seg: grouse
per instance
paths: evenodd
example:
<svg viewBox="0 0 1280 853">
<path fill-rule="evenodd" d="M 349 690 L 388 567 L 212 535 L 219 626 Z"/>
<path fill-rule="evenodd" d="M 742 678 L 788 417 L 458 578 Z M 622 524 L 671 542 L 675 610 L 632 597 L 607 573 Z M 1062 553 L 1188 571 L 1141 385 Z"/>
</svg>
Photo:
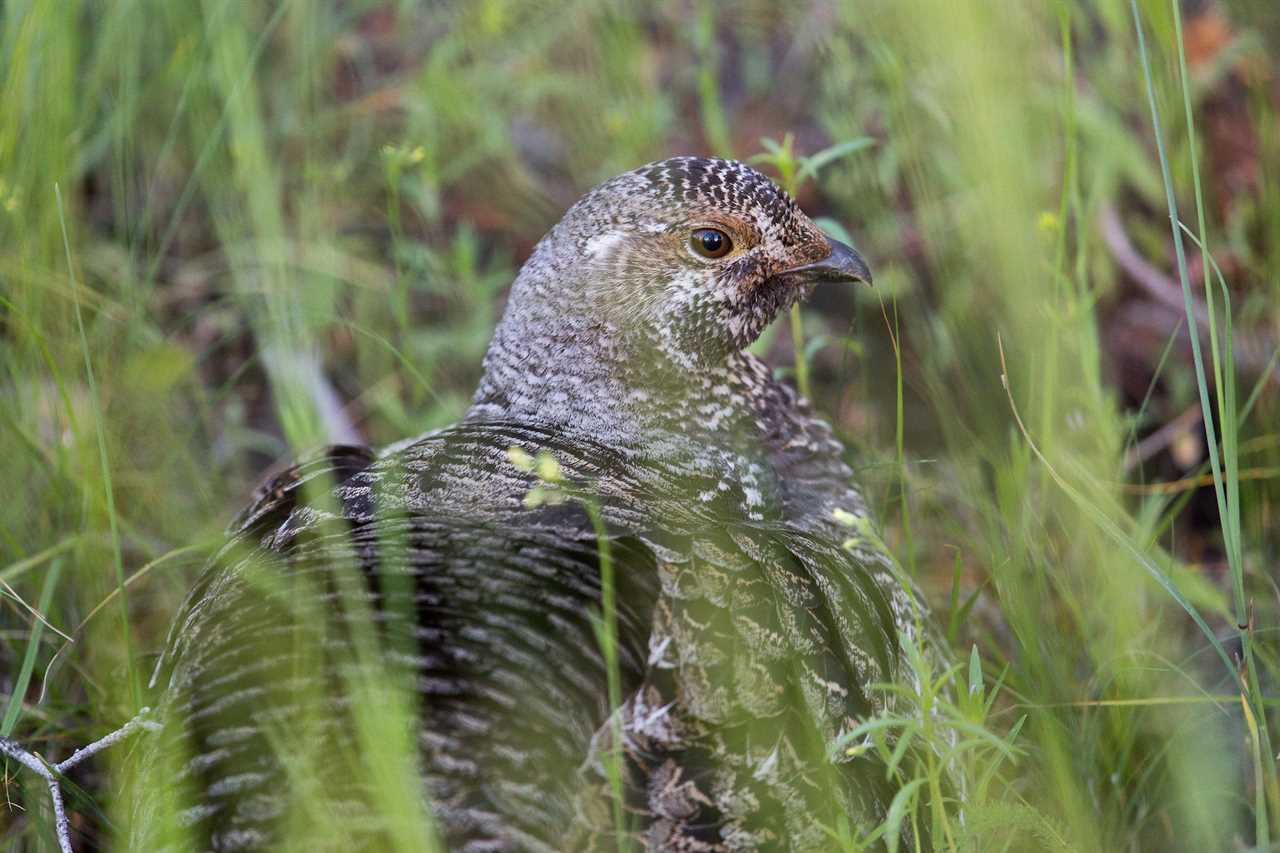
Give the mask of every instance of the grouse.
<svg viewBox="0 0 1280 853">
<path fill-rule="evenodd" d="M 828 237 L 768 177 L 736 161 L 677 156 L 604 181 L 573 206 L 535 248 L 513 285 L 470 409 L 460 423 L 378 451 L 349 445 L 328 448 L 269 481 L 237 521 L 182 606 L 152 681 L 162 728 L 147 740 L 130 833 L 135 849 L 263 850 L 297 845 L 321 808 L 330 837 L 306 840 L 305 849 L 406 849 L 385 791 L 408 790 L 400 809 L 422 808 L 446 849 L 469 851 L 631 850 L 830 850 L 837 826 L 869 828 L 884 819 L 897 790 L 877 749 L 832 749 L 840 736 L 885 708 L 892 695 L 873 686 L 904 675 L 903 640 L 922 625 L 918 595 L 874 537 L 852 537 L 846 522 L 869 514 L 831 430 L 747 348 L 772 320 L 824 281 L 871 281 L 867 266 L 855 250 Z M 413 755 L 410 784 L 386 784 L 377 746 L 386 739 Z M 411 732 L 384 723 L 382 703 L 408 707 Z"/>
</svg>

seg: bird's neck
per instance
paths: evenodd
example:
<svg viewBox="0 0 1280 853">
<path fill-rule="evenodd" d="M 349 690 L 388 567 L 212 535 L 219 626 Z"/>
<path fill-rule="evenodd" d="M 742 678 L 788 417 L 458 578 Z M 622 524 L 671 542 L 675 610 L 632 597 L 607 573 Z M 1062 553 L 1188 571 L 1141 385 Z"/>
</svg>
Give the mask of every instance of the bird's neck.
<svg viewBox="0 0 1280 853">
<path fill-rule="evenodd" d="M 563 309 L 555 316 L 540 315 L 541 306 L 526 309 L 511 303 L 485 357 L 483 376 L 466 419 L 470 421 L 508 420 L 546 427 L 560 434 L 611 446 L 638 459 L 672 464 L 695 475 L 719 477 L 722 486 L 739 488 L 747 515 L 759 514 L 770 501 L 781 506 L 787 517 L 818 525 L 829 522 L 835 507 L 858 515 L 867 512 L 861 497 L 851 486 L 842 446 L 791 389 L 774 380 L 767 365 L 742 351 L 692 368 L 651 349 L 639 350 L 606 326 L 591 326 L 582 313 Z"/>
<path fill-rule="evenodd" d="M 563 313 L 545 322 L 534 316 L 513 318 L 510 311 L 496 332 L 484 362 L 485 369 L 467 420 L 510 419 L 548 426 L 630 450 L 659 450 L 654 444 L 669 444 L 675 437 L 720 446 L 757 441 L 764 398 L 772 381 L 764 364 L 746 353 L 735 353 L 692 369 L 654 347 L 637 347 L 614 329 Z"/>
</svg>

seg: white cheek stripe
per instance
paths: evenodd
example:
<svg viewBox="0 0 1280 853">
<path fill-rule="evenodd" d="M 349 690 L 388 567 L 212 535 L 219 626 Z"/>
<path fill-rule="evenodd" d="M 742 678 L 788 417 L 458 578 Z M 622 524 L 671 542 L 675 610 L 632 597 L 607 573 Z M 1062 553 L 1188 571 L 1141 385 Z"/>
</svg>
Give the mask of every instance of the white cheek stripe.
<svg viewBox="0 0 1280 853">
<path fill-rule="evenodd" d="M 625 240 L 625 235 L 618 231 L 609 231 L 593 235 L 585 244 L 585 253 L 589 258 L 598 259 L 604 259 L 621 243 Z"/>
</svg>

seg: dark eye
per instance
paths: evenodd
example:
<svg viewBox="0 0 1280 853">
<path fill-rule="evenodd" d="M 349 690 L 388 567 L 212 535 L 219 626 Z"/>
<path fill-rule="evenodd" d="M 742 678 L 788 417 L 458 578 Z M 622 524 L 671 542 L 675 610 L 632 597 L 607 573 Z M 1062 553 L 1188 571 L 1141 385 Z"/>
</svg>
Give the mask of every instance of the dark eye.
<svg viewBox="0 0 1280 853">
<path fill-rule="evenodd" d="M 732 243 L 728 235 L 718 229 L 704 228 L 693 231 L 690 240 L 690 245 L 697 254 L 713 259 L 725 256 L 732 248 Z"/>
</svg>

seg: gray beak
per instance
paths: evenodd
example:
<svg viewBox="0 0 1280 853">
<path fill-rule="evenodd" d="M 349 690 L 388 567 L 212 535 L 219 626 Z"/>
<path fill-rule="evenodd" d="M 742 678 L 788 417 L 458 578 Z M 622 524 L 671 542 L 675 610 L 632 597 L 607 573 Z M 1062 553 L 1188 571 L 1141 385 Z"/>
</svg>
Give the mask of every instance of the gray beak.
<svg viewBox="0 0 1280 853">
<path fill-rule="evenodd" d="M 837 240 L 827 237 L 831 251 L 827 257 L 819 261 L 786 270 L 780 275 L 787 276 L 801 276 L 816 281 L 836 281 L 853 282 L 858 281 L 872 285 L 872 275 L 867 263 L 855 249 Z"/>
</svg>

